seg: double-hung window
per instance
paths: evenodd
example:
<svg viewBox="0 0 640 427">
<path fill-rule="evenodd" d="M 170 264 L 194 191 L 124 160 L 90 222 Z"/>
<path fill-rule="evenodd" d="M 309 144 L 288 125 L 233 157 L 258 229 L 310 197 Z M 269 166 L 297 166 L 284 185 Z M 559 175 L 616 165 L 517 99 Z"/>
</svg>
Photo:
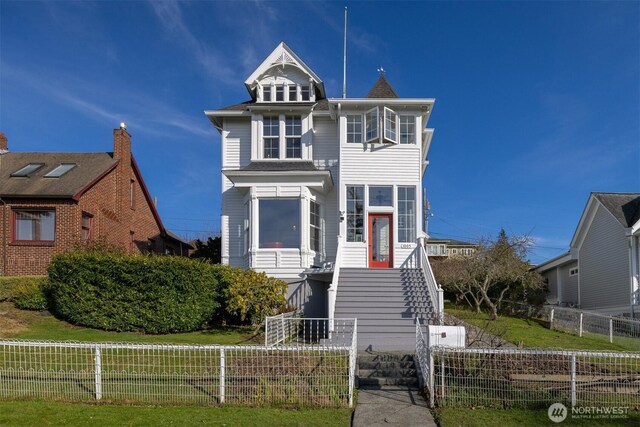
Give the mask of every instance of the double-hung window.
<svg viewBox="0 0 640 427">
<path fill-rule="evenodd" d="M 320 205 L 311 199 L 310 204 L 310 249 L 316 252 L 321 252 L 321 242 L 322 230 L 320 210 Z"/>
<path fill-rule="evenodd" d="M 301 101 L 309 101 L 310 99 L 310 86 L 306 85 L 302 85 L 300 89 L 301 89 L 300 93 L 301 97 Z"/>
<path fill-rule="evenodd" d="M 50 242 L 55 241 L 55 210 L 51 209 L 33 210 L 24 209 L 14 210 L 14 241 L 21 241 Z"/>
<path fill-rule="evenodd" d="M 347 196 L 347 242 L 364 242 L 364 186 L 346 186 Z"/>
<path fill-rule="evenodd" d="M 263 116 L 263 150 L 264 148 L 263 157 L 266 159 L 279 158 L 280 135 L 279 128 L 280 123 L 278 116 Z"/>
<path fill-rule="evenodd" d="M 400 186 L 397 188 L 398 218 L 398 242 L 405 243 L 413 243 L 416 239 L 416 191 L 414 186 Z"/>
<path fill-rule="evenodd" d="M 81 237 L 83 242 L 87 242 L 91 239 L 92 233 L 92 227 L 93 217 L 90 213 L 82 212 L 81 227 Z"/>
<path fill-rule="evenodd" d="M 302 158 L 302 150 L 301 143 L 302 131 L 301 116 L 291 116 L 287 115 L 285 118 L 285 128 L 286 150 L 286 158 L 291 158 L 298 159 Z"/>
<path fill-rule="evenodd" d="M 405 115 L 400 115 L 399 118 L 400 135 L 399 144 L 415 144 L 415 116 Z"/>
<path fill-rule="evenodd" d="M 363 128 L 363 118 L 362 114 L 355 114 L 353 115 L 347 115 L 347 132 L 346 137 L 347 143 L 361 143 L 363 134 L 362 132 Z"/>
</svg>

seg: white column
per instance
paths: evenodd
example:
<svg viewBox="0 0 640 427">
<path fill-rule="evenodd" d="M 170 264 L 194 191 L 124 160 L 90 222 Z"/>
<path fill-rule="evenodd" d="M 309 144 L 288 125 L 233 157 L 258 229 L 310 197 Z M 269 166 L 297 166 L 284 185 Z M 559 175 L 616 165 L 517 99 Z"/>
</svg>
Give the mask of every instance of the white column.
<svg viewBox="0 0 640 427">
<path fill-rule="evenodd" d="M 300 215 L 301 213 L 300 223 L 301 231 L 300 229 L 301 242 L 300 246 L 301 254 L 301 267 L 306 268 L 311 266 L 311 255 L 309 241 L 310 234 L 309 230 L 310 216 L 310 191 L 305 187 L 301 187 L 301 198 L 300 202 L 301 204 Z"/>
</svg>

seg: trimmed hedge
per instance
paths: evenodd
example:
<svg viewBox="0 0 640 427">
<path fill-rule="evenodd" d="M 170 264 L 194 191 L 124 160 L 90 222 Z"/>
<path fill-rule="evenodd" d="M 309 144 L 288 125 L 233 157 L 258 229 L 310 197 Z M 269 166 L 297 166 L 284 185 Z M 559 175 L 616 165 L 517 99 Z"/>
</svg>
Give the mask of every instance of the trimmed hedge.
<svg viewBox="0 0 640 427">
<path fill-rule="evenodd" d="M 0 302 L 5 301 L 14 301 L 18 291 L 28 287 L 32 287 L 42 289 L 47 281 L 47 276 L 0 276 Z"/>
<path fill-rule="evenodd" d="M 141 331 L 149 333 L 170 333 L 200 330 L 211 320 L 218 306 L 218 282 L 211 266 L 182 257 L 172 257 L 142 256 L 93 251 L 77 251 L 55 256 L 49 267 L 51 310 L 58 316 L 76 325 L 115 331 Z"/>
</svg>

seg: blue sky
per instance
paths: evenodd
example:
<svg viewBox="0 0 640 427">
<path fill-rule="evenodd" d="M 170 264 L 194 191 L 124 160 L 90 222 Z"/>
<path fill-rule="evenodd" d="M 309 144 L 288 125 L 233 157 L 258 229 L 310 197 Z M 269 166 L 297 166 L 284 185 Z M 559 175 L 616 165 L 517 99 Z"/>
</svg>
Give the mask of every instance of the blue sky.
<svg viewBox="0 0 640 427">
<path fill-rule="evenodd" d="M 436 128 L 425 181 L 432 209 L 429 230 L 434 237 L 451 237 L 468 240 L 496 234 L 501 226 L 511 233 L 529 234 L 537 240 L 530 257 L 534 263 L 566 251 L 590 191 L 640 192 L 640 3 L 636 1 L 590 2 L 279 2 L 176 2 L 114 1 L 88 2 L 26 2 L 0 1 L 0 128 L 9 137 L 9 148 L 15 151 L 112 151 L 112 130 L 123 120 L 133 137 L 133 151 L 167 228 L 186 237 L 202 237 L 219 229 L 220 195 L 220 138 L 202 112 L 247 100 L 243 81 L 282 39 L 323 79 L 329 97 L 341 97 L 343 7 L 348 5 L 348 97 L 363 97 L 378 77 L 377 68 L 384 67 L 387 77 L 401 97 L 435 97 L 436 103 L 429 125 Z"/>
</svg>

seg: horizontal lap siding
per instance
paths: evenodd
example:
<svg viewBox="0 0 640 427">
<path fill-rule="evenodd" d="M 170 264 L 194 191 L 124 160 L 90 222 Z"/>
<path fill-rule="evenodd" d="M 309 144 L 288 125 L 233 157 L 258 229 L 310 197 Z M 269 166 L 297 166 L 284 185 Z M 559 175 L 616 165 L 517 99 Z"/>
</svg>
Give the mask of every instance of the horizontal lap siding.
<svg viewBox="0 0 640 427">
<path fill-rule="evenodd" d="M 561 267 L 560 271 L 562 287 L 561 294 L 562 299 L 561 302 L 564 302 L 576 304 L 578 303 L 578 275 L 570 276 L 570 269 L 578 267 L 578 263 L 574 262 L 566 266 Z"/>
<path fill-rule="evenodd" d="M 343 267 L 363 267 L 367 266 L 367 251 L 366 244 L 359 246 L 343 246 L 342 250 L 341 265 Z"/>
<path fill-rule="evenodd" d="M 222 176 L 222 211 L 221 226 L 223 238 L 222 243 L 222 255 L 231 266 L 245 267 L 243 225 L 244 227 L 244 206 L 242 194 L 234 188 L 230 180 Z M 222 169 L 238 169 L 250 163 L 251 137 L 250 119 L 225 119 L 222 143 Z"/>
<path fill-rule="evenodd" d="M 624 230 L 618 221 L 603 206 L 598 206 L 596 214 L 579 251 L 579 266 L 581 307 L 586 309 L 595 308 L 600 308 L 630 304 L 630 283 L 629 276 L 628 243 Z"/>
<path fill-rule="evenodd" d="M 313 158 L 315 166 L 320 170 L 330 170 L 334 184 L 334 188 L 325 195 L 324 212 L 325 227 L 324 231 L 325 253 L 327 260 L 334 261 L 337 249 L 338 223 L 338 188 L 339 169 L 338 165 L 339 153 L 339 145 L 337 133 L 337 126 L 335 122 L 328 118 L 314 119 L 313 152 Z"/>
<path fill-rule="evenodd" d="M 341 180 L 343 184 L 358 183 L 383 184 L 390 185 L 396 184 L 401 185 L 419 185 L 421 168 L 420 149 L 416 146 L 377 144 L 373 145 L 373 150 L 369 149 L 372 145 L 368 144 L 365 152 L 362 144 L 343 147 L 342 153 Z"/>
</svg>

